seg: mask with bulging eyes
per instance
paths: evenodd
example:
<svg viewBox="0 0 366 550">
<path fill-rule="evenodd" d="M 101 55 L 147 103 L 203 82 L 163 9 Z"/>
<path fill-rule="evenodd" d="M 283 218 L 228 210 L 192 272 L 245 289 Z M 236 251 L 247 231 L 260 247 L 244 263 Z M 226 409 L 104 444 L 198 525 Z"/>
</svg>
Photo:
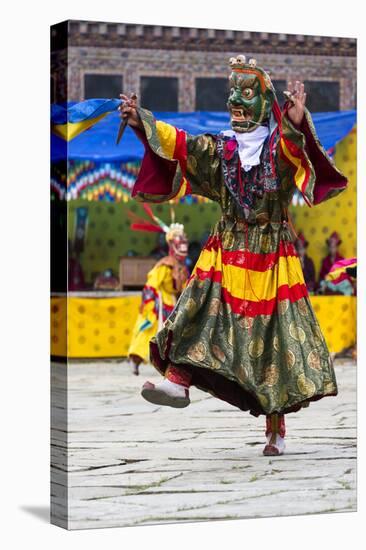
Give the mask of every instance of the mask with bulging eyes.
<svg viewBox="0 0 366 550">
<path fill-rule="evenodd" d="M 230 61 L 232 71 L 229 78 L 230 86 L 230 92 L 227 104 L 229 110 L 231 122 L 231 126 L 234 131 L 242 133 L 250 132 L 261 126 L 269 123 L 272 108 L 275 97 L 275 92 L 268 74 L 259 67 L 254 67 L 242 61 L 243 56 L 239 56 L 237 59 L 233 58 Z"/>
<path fill-rule="evenodd" d="M 187 256 L 188 252 L 188 238 L 184 232 L 175 232 L 173 231 L 167 239 L 168 244 L 169 248 L 169 255 L 175 257 L 178 261 L 183 262 Z"/>
</svg>

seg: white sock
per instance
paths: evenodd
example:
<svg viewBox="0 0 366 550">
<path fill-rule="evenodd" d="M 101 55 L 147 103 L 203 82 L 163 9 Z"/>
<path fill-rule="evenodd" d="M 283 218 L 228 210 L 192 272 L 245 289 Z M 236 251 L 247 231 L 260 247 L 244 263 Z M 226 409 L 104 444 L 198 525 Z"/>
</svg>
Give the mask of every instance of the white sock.
<svg viewBox="0 0 366 550">
<path fill-rule="evenodd" d="M 172 382 L 166 378 L 161 382 L 159 383 L 154 386 L 158 389 L 163 391 L 169 395 L 176 397 L 185 397 L 185 392 L 186 388 L 183 386 L 179 384 Z"/>
<path fill-rule="evenodd" d="M 285 448 L 285 438 L 283 438 L 278 434 L 276 434 L 276 438 L 274 443 L 270 443 L 272 435 L 271 432 L 267 437 L 267 444 L 271 444 L 276 446 L 280 452 L 283 452 Z"/>
</svg>

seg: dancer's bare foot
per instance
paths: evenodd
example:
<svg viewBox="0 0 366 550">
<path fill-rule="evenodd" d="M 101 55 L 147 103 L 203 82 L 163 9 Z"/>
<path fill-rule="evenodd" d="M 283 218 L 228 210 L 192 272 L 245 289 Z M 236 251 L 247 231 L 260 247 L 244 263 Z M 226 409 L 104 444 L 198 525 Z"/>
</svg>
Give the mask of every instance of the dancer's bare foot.
<svg viewBox="0 0 366 550">
<path fill-rule="evenodd" d="M 159 405 L 168 406 L 176 408 L 186 408 L 190 403 L 189 392 L 188 388 L 185 387 L 170 381 L 168 379 L 164 379 L 163 381 L 156 385 L 148 381 L 144 383 L 141 393 L 142 397 L 151 403 Z"/>
</svg>

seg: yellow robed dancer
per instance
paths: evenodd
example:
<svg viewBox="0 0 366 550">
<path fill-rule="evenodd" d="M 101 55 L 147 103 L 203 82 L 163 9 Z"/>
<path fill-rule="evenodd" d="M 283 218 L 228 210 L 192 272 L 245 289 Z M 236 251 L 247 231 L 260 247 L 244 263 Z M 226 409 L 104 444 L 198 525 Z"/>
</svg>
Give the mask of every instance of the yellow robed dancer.
<svg viewBox="0 0 366 550">
<path fill-rule="evenodd" d="M 138 218 L 131 213 L 130 215 L 134 221 L 131 226 L 133 230 L 164 232 L 169 249 L 168 256 L 161 258 L 149 272 L 147 276 L 147 280 L 142 292 L 142 298 L 138 317 L 135 324 L 128 354 L 134 365 L 134 374 L 139 375 L 139 366 L 142 362 L 147 363 L 149 359 L 149 345 L 150 341 L 162 327 L 165 321 L 172 311 L 180 294 L 186 283 L 188 276 L 188 271 L 184 263 L 188 252 L 188 241 L 182 224 L 172 222 L 169 227 L 157 217 L 153 213 L 149 206 L 144 204 L 144 208 L 151 219 L 150 223 Z"/>
</svg>

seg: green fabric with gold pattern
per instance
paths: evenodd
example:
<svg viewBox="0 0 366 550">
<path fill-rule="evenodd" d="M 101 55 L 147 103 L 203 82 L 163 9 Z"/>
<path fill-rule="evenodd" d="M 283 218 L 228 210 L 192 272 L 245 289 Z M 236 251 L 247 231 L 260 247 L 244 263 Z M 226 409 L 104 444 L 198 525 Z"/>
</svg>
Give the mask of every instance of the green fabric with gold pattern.
<svg viewBox="0 0 366 550">
<path fill-rule="evenodd" d="M 235 149 L 233 156 L 225 138 L 208 134 L 193 136 L 175 128 L 176 145 L 173 159 L 166 154 L 167 144 L 162 142 L 155 119 L 149 111 L 139 108 L 146 134 L 146 152 L 143 165 L 133 193 L 140 200 L 158 202 L 176 197 L 186 179 L 187 191 L 202 195 L 220 203 L 223 217 L 215 226 L 204 247 L 189 281 L 174 310 L 150 345 L 152 363 L 163 375 L 169 364 L 181 366 L 192 373 L 192 384 L 254 415 L 293 412 L 324 396 L 337 394 L 337 385 L 332 362 L 309 298 L 287 218 L 287 207 L 297 186 L 296 177 L 301 171 L 301 162 L 305 175 L 309 174 L 304 188 L 309 204 L 328 199 L 341 191 L 347 181 L 336 169 L 317 141 L 308 113 L 302 127 L 297 129 L 283 116 L 283 136 L 286 149 L 291 148 L 292 161 L 283 151 L 279 135 L 276 139 L 275 173 L 270 192 L 266 190 L 266 173 L 263 160 L 256 173 L 258 188 L 253 191 L 254 202 L 250 218 L 246 219 L 235 197 Z"/>
</svg>

